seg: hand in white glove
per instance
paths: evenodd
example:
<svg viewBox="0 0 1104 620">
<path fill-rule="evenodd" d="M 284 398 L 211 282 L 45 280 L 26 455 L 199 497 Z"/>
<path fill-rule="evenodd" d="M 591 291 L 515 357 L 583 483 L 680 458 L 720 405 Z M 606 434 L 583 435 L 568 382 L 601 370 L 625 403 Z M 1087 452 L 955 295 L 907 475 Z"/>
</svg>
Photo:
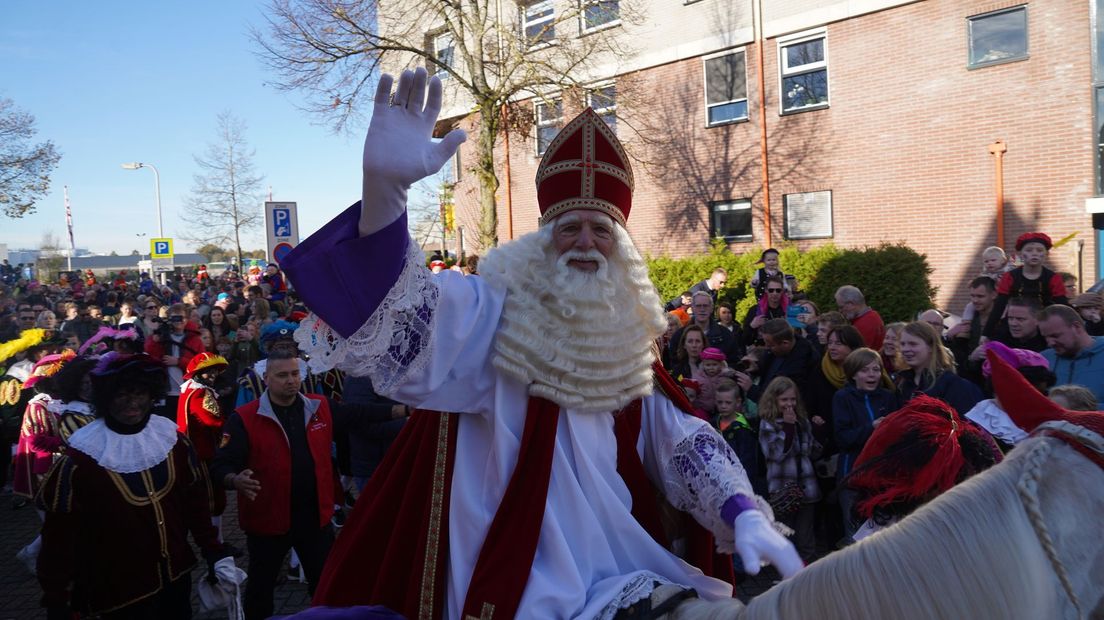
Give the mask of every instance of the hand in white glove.
<svg viewBox="0 0 1104 620">
<path fill-rule="evenodd" d="M 382 75 L 376 92 L 372 117 L 365 141 L 363 156 L 363 198 L 359 232 L 363 236 L 373 233 L 394 221 L 406 208 L 406 190 L 415 182 L 437 172 L 453 155 L 466 136 L 464 130 L 454 129 L 439 142 L 432 142 L 432 132 L 441 108 L 442 89 L 439 77 L 428 78 L 428 98 L 427 94 L 427 71 L 420 66 L 414 71 L 403 71 L 393 96 L 391 92 L 393 77 L 387 74 Z"/>
<path fill-rule="evenodd" d="M 745 572 L 752 575 L 758 574 L 761 565 L 765 562 L 773 565 L 784 579 L 795 575 L 804 565 L 792 544 L 773 528 L 762 512 L 758 510 L 745 510 L 738 515 L 734 521 L 735 535 L 735 548 L 743 563 Z"/>
</svg>

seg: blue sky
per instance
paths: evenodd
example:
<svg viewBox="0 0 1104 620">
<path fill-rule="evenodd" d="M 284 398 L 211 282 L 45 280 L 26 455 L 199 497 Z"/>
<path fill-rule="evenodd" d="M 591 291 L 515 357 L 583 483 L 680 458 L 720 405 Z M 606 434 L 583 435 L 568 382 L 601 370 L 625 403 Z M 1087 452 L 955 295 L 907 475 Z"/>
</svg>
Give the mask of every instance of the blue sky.
<svg viewBox="0 0 1104 620">
<path fill-rule="evenodd" d="M 65 239 L 63 186 L 68 185 L 74 216 L 76 245 L 97 252 L 148 250 L 148 238 L 157 232 L 153 171 L 121 169 L 120 163 L 138 161 L 153 163 L 160 172 L 165 235 L 179 238 L 191 224 L 182 220 L 180 207 L 198 170 L 193 158 L 215 139 L 216 115 L 226 109 L 247 121 L 247 138 L 256 151 L 255 168 L 272 188 L 273 200 L 298 202 L 301 237 L 305 237 L 359 197 L 363 128 L 339 136 L 295 106 L 305 102 L 306 93 L 282 93 L 265 84 L 274 77 L 260 61 L 248 36 L 249 25 L 263 25 L 264 3 L 251 1 L 103 2 L 5 0 L 0 3 L 0 96 L 12 99 L 19 108 L 36 116 L 39 140 L 52 140 L 62 155 L 47 196 L 38 202 L 36 214 L 13 220 L 0 216 L 0 242 L 11 248 L 36 248 L 47 230 Z M 261 231 L 243 244 L 248 248 L 265 247 Z M 191 249 L 190 244 L 178 240 L 177 252 Z"/>
</svg>

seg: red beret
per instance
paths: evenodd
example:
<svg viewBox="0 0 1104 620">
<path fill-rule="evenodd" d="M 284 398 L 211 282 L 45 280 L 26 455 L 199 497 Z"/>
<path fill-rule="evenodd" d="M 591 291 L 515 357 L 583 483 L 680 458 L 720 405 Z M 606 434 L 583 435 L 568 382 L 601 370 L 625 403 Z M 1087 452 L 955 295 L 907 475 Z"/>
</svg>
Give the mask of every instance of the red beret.
<svg viewBox="0 0 1104 620">
<path fill-rule="evenodd" d="M 1028 232 L 1018 237 L 1014 248 L 1018 251 L 1022 250 L 1023 246 L 1028 243 L 1040 243 L 1049 251 L 1053 246 L 1051 239 L 1048 235 L 1040 232 Z"/>
</svg>

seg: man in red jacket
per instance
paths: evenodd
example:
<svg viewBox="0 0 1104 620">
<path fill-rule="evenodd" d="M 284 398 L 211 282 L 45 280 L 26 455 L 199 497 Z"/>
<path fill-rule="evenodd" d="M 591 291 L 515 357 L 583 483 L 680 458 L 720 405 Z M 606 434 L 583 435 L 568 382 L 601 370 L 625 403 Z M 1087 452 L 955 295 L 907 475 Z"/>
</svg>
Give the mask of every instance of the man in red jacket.
<svg viewBox="0 0 1104 620">
<path fill-rule="evenodd" d="M 333 540 L 330 519 L 334 512 L 335 490 L 331 452 L 335 424 L 341 433 L 349 426 L 382 421 L 372 408 L 331 402 L 324 396 L 299 393 L 301 381 L 297 352 L 293 347 L 279 347 L 270 351 L 264 375 L 266 389 L 259 398 L 238 408 L 225 424 L 220 444 L 210 470 L 212 479 L 238 492 L 239 525 L 247 534 L 249 566 L 244 603 L 246 620 L 268 618 L 273 613 L 273 592 L 278 574 L 288 550 L 294 548 L 300 558 L 312 594 Z"/>
<path fill-rule="evenodd" d="M 184 380 L 184 373 L 193 357 L 205 350 L 198 327 L 187 320 L 188 311 L 184 304 L 177 303 L 170 306 L 168 314 L 168 330 L 158 330 L 146 338 L 144 347 L 147 354 L 164 364 L 168 372 L 169 380 L 169 390 L 163 406 L 155 409 L 155 413 L 162 415 L 175 421 L 180 391 L 180 387 Z"/>
</svg>

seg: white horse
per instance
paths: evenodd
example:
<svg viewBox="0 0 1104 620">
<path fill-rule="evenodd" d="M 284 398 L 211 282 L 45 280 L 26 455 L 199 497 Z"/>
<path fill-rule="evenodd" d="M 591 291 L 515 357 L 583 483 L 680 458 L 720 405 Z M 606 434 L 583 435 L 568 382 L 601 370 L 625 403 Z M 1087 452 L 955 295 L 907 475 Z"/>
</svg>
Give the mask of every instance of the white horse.
<svg viewBox="0 0 1104 620">
<path fill-rule="evenodd" d="M 1035 436 L 1016 447 L 1003 462 L 957 485 L 895 525 L 815 563 L 751 601 L 747 607 L 690 600 L 675 611 L 672 618 L 762 620 L 845 619 L 849 620 L 956 619 L 1044 620 L 1104 617 L 1104 537 L 1100 519 L 1104 512 L 1104 470 L 1061 439 Z M 1066 421 L 1044 424 L 1078 434 L 1087 447 L 1104 455 L 1104 439 Z"/>
</svg>

